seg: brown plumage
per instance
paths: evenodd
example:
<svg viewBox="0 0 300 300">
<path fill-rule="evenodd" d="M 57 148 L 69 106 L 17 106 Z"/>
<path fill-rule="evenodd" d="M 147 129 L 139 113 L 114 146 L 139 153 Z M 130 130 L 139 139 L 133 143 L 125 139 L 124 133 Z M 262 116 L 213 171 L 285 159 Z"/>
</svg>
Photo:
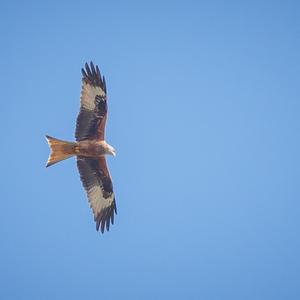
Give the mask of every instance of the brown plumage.
<svg viewBox="0 0 300 300">
<path fill-rule="evenodd" d="M 107 104 L 106 85 L 104 77 L 102 77 L 98 67 L 91 62 L 89 66 L 86 62 L 85 69 L 82 69 L 82 84 L 80 100 L 80 111 L 77 118 L 75 136 L 77 142 L 70 142 L 57 139 L 47 135 L 46 138 L 50 148 L 50 155 L 46 167 L 73 156 L 77 156 L 77 165 L 82 183 L 87 193 L 87 196 L 94 215 L 94 219 L 96 223 L 96 229 L 103 233 L 105 229 L 109 230 L 110 224 L 114 223 L 114 213 L 117 213 L 115 199 L 111 177 L 106 164 L 105 155 L 115 155 L 115 149 L 106 142 L 104 137 L 105 133 L 105 127 L 107 116 Z"/>
</svg>

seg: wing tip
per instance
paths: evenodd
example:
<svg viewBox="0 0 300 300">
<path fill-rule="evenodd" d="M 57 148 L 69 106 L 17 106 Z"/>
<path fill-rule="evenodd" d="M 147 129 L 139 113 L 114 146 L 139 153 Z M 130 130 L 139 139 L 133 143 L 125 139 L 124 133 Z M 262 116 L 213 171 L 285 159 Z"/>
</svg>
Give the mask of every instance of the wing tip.
<svg viewBox="0 0 300 300">
<path fill-rule="evenodd" d="M 110 224 L 114 225 L 114 213 L 116 213 L 116 209 L 115 200 L 114 200 L 111 206 L 107 208 L 96 216 L 95 215 L 94 219 L 96 223 L 96 231 L 100 231 L 103 235 L 105 231 L 105 228 L 107 232 L 109 232 L 110 226 Z"/>
<path fill-rule="evenodd" d="M 106 93 L 106 84 L 104 76 L 102 78 L 98 65 L 94 65 L 93 60 L 92 62 L 91 60 L 89 65 L 87 62 L 84 64 L 84 68 L 81 68 L 82 78 L 83 81 L 94 86 L 98 86 L 102 88 L 105 93 Z"/>
</svg>

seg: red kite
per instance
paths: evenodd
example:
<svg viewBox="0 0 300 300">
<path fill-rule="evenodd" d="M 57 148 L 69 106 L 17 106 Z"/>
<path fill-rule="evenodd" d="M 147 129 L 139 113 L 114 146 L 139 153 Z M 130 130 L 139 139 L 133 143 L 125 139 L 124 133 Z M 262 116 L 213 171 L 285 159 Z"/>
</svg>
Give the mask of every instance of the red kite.
<svg viewBox="0 0 300 300">
<path fill-rule="evenodd" d="M 46 167 L 73 156 L 77 156 L 77 165 L 82 183 L 87 193 L 88 200 L 93 212 L 97 231 L 104 232 L 105 227 L 108 232 L 110 225 L 114 223 L 114 213 L 117 213 L 112 181 L 106 164 L 105 155 L 109 154 L 115 156 L 116 153 L 113 147 L 106 143 L 104 135 L 107 116 L 107 99 L 105 78 L 101 76 L 98 66 L 91 62 L 89 66 L 86 62 L 84 70 L 82 67 L 82 84 L 80 100 L 80 111 L 77 118 L 75 137 L 77 142 L 68 142 L 51 137 L 47 135 L 46 138 L 50 148 L 50 155 Z"/>
</svg>

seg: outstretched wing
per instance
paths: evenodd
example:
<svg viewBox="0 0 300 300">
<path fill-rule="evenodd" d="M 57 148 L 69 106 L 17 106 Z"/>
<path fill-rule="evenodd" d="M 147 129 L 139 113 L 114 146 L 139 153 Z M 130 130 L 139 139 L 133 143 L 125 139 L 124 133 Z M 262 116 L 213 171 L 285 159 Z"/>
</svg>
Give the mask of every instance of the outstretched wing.
<svg viewBox="0 0 300 300">
<path fill-rule="evenodd" d="M 85 69 L 82 69 L 82 84 L 80 100 L 80 110 L 79 114 L 77 118 L 75 135 L 76 141 L 79 141 L 87 139 L 93 139 L 104 140 L 104 133 L 107 114 L 107 106 L 106 87 L 105 78 L 101 76 L 98 66 L 95 67 L 91 61 L 90 66 L 86 63 L 85 65 Z"/>
<path fill-rule="evenodd" d="M 96 158 L 91 158 L 79 156 L 77 158 L 77 164 L 80 175 L 81 180 L 86 191 L 90 205 L 93 211 L 97 231 L 100 229 L 103 234 L 105 227 L 109 232 L 110 223 L 113 224 L 114 222 L 114 213 L 117 213 L 114 193 L 111 179 L 107 169 L 106 162 L 104 157 Z"/>
</svg>

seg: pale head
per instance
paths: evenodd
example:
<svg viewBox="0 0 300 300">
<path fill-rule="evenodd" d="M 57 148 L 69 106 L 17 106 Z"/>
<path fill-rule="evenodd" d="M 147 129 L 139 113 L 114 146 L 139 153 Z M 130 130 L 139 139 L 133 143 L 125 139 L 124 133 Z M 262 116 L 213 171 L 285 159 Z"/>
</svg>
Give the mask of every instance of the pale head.
<svg viewBox="0 0 300 300">
<path fill-rule="evenodd" d="M 105 142 L 105 154 L 109 155 L 116 156 L 116 152 L 114 148 L 112 146 Z"/>
</svg>

